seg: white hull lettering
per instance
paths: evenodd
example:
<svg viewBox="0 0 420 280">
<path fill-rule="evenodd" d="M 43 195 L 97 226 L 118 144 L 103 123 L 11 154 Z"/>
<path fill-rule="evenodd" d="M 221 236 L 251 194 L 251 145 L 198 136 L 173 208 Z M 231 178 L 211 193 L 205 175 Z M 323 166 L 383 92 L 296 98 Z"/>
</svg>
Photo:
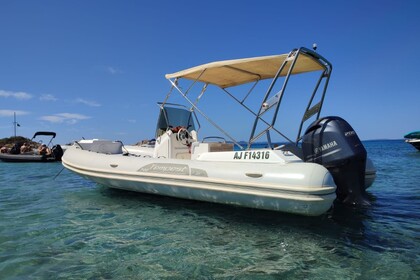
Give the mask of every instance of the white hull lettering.
<svg viewBox="0 0 420 280">
<path fill-rule="evenodd" d="M 314 150 L 315 154 L 320 154 L 318 153 L 323 152 L 339 145 L 337 143 L 336 141 L 332 141 L 332 142 L 327 143 L 319 147 L 316 147 Z"/>
<path fill-rule="evenodd" d="M 347 131 L 349 132 L 345 132 L 345 137 L 349 137 L 355 135 L 356 135 L 355 131 Z"/>
</svg>

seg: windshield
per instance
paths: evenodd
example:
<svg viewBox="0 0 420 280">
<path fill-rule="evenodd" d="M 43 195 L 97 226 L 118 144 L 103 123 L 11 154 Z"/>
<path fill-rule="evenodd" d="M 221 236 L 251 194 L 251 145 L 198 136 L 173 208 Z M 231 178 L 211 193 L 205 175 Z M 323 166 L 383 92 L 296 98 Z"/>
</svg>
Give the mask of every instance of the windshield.
<svg viewBox="0 0 420 280">
<path fill-rule="evenodd" d="M 169 129 L 181 126 L 186 128 L 190 131 L 195 130 L 195 127 L 193 119 L 193 113 L 185 108 L 180 108 L 170 107 L 164 106 L 166 107 L 161 108 L 158 120 L 156 132 L 156 137 L 158 137 Z"/>
</svg>

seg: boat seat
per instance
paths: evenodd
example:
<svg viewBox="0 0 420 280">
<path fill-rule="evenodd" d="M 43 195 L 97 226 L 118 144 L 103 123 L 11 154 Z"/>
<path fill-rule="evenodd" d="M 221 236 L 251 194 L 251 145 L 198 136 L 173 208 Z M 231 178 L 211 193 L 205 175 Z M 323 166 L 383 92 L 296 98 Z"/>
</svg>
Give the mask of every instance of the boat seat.
<svg viewBox="0 0 420 280">
<path fill-rule="evenodd" d="M 209 144 L 209 152 L 220 152 L 229 151 L 233 151 L 233 143 L 227 143 L 226 143 L 211 142 L 206 144 Z"/>
<path fill-rule="evenodd" d="M 235 146 L 231 143 L 227 143 L 209 142 L 193 142 L 191 146 L 191 159 L 195 159 L 199 157 L 200 155 L 204 153 L 215 152 L 222 152 L 233 151 L 233 146 Z"/>
<path fill-rule="evenodd" d="M 199 147 L 200 145 L 200 149 L 205 151 L 203 152 L 216 152 L 233 151 L 234 145 L 233 143 L 226 143 L 226 141 L 223 137 L 215 136 L 211 136 L 207 137 L 203 137 L 202 143 L 192 143 Z M 212 139 L 212 141 L 208 141 L 208 139 Z M 198 137 L 194 138 L 197 139 L 197 138 Z"/>
<path fill-rule="evenodd" d="M 102 140 L 98 139 L 94 139 L 90 140 L 81 140 L 77 142 L 76 142 L 78 146 L 82 148 L 84 150 L 88 150 L 94 152 L 106 154 L 121 154 L 122 152 L 122 143 L 119 141 Z"/>
</svg>

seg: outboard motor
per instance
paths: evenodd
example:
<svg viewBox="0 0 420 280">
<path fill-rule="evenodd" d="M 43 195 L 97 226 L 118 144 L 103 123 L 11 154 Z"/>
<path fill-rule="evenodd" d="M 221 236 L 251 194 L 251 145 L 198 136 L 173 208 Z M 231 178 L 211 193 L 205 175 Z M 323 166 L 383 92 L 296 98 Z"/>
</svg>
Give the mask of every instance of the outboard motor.
<svg viewBox="0 0 420 280">
<path fill-rule="evenodd" d="M 336 194 L 338 200 L 346 204 L 359 205 L 368 205 L 370 204 L 366 197 L 365 188 L 365 173 L 367 153 L 359 138 L 351 126 L 343 119 L 339 117 L 332 116 L 319 119 L 309 126 L 304 135 L 302 145 L 304 161 L 317 163 L 322 165 L 327 168 L 332 175 L 337 187 Z"/>
<path fill-rule="evenodd" d="M 61 161 L 61 159 L 64 153 L 62 147 L 59 145 L 54 145 L 51 150 L 52 150 L 52 155 L 53 153 L 54 157 L 57 161 Z"/>
</svg>

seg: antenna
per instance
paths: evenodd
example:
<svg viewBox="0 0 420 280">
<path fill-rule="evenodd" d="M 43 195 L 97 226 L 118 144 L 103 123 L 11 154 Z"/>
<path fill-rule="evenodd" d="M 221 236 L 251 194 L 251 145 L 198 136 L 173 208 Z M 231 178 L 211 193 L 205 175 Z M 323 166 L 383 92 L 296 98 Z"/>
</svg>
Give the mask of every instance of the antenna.
<svg viewBox="0 0 420 280">
<path fill-rule="evenodd" d="M 19 127 L 20 127 L 20 125 L 16 120 L 16 112 L 14 112 L 14 120 L 13 124 L 14 128 L 14 137 L 16 137 L 16 128 Z"/>
</svg>

